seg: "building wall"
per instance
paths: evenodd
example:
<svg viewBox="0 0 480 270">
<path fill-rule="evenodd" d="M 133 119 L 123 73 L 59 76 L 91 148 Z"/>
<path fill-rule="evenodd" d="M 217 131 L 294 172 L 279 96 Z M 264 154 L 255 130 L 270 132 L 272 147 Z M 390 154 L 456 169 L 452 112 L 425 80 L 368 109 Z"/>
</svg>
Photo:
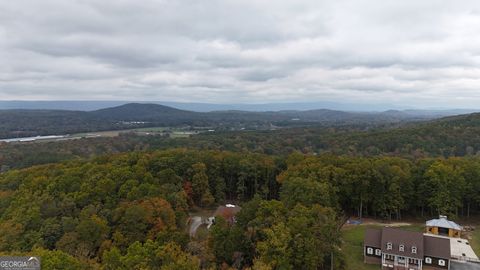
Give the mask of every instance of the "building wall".
<svg viewBox="0 0 480 270">
<path fill-rule="evenodd" d="M 399 266 L 395 266 L 392 268 L 385 267 L 382 269 L 391 270 L 404 270 L 415 269 L 417 268 L 412 268 Z"/>
<path fill-rule="evenodd" d="M 394 266 L 393 268 L 382 266 L 382 268 L 380 269 L 385 270 L 409 270 L 410 268 L 398 266 Z M 421 269 L 423 270 L 426 268 Z"/>
<path fill-rule="evenodd" d="M 381 258 L 369 256 L 365 256 L 364 261 L 364 263 L 369 264 L 374 264 L 381 265 Z"/>
<path fill-rule="evenodd" d="M 460 238 L 461 236 L 461 231 L 450 229 L 449 228 L 448 236 L 454 238 Z M 439 231 L 438 227 L 429 227 L 427 225 L 426 229 L 426 232 L 431 234 L 438 235 L 439 235 Z"/>
<path fill-rule="evenodd" d="M 411 270 L 409 269 L 417 270 L 421 270 L 422 262 L 423 261 L 419 259 L 402 256 L 391 254 L 384 254 L 384 258 L 382 261 L 382 269 L 395 270 Z M 415 259 L 417 260 L 417 264 L 410 264 L 410 259 Z M 404 258 L 404 263 L 400 263 L 399 260 L 400 256 Z M 407 266 L 404 265 L 407 264 Z M 391 266 L 393 267 L 388 267 Z"/>
<path fill-rule="evenodd" d="M 441 268 L 433 266 L 426 266 L 424 265 L 422 269 L 423 270 L 444 270 L 448 268 Z"/>
<path fill-rule="evenodd" d="M 381 249 L 377 247 L 364 246 L 364 262 L 370 264 L 381 264 L 381 255 L 376 255 L 376 252 L 377 250 L 381 252 Z M 373 250 L 373 254 L 368 254 L 367 251 L 368 248 L 372 248 Z"/>
<path fill-rule="evenodd" d="M 460 238 L 461 236 L 461 232 L 457 230 L 450 229 L 449 232 L 449 237 L 456 238 Z"/>
<path fill-rule="evenodd" d="M 428 227 L 427 225 L 426 230 L 426 232 L 429 233 L 436 235 L 438 235 L 438 227 Z"/>
<path fill-rule="evenodd" d="M 449 260 L 447 259 L 438 258 L 429 256 L 425 256 L 424 260 L 423 261 L 423 269 L 429 269 L 440 270 L 444 270 L 449 268 Z M 439 260 L 444 260 L 445 262 L 445 266 L 440 266 L 438 263 Z M 426 258 L 428 257 L 432 259 L 432 264 L 427 264 L 426 262 Z"/>
</svg>

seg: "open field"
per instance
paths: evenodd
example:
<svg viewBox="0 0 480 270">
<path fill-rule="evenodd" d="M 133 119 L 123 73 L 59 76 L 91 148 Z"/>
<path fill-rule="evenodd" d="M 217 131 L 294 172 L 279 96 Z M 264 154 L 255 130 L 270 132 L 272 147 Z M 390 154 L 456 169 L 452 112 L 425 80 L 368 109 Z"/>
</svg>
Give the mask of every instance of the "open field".
<svg viewBox="0 0 480 270">
<path fill-rule="evenodd" d="M 367 227 L 379 227 L 377 226 L 369 226 L 359 225 L 357 226 L 349 226 L 343 229 L 343 244 L 342 249 L 346 255 L 347 269 L 366 270 L 377 270 L 380 268 L 375 265 L 368 265 L 363 263 L 363 240 L 365 231 Z"/>
<path fill-rule="evenodd" d="M 134 131 L 145 132 L 160 132 L 165 131 L 171 129 L 168 127 L 146 127 L 144 128 L 139 128 L 133 129 Z"/>
<path fill-rule="evenodd" d="M 114 137 L 118 136 L 121 132 L 127 132 L 132 130 L 113 130 L 111 131 L 103 131 L 95 132 L 83 133 L 73 134 L 68 137 L 72 138 L 91 137 Z"/>
<path fill-rule="evenodd" d="M 84 138 L 111 137 L 116 137 L 123 133 L 135 133 L 138 135 L 162 135 L 166 133 L 172 138 L 186 138 L 203 132 L 198 130 L 192 131 L 188 131 L 181 129 L 174 129 L 167 127 L 148 127 L 146 128 L 139 128 L 119 130 L 100 131 L 92 132 L 77 133 L 73 134 L 61 135 L 38 136 L 32 137 L 18 138 L 2 139 L 0 142 L 12 143 L 35 142 L 48 142 L 57 141 L 72 140 Z"/>
</svg>

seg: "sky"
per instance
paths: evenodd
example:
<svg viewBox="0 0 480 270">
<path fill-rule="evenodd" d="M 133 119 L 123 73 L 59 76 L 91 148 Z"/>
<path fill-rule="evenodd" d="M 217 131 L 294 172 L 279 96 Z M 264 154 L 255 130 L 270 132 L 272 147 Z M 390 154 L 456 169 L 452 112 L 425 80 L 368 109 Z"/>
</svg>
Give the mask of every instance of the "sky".
<svg viewBox="0 0 480 270">
<path fill-rule="evenodd" d="M 222 103 L 314 102 L 323 101 L 365 104 L 393 104 L 399 106 L 426 108 L 480 108 L 480 1 L 420 0 L 284 0 L 280 1 L 252 0 L 35 0 L 0 1 L 0 100 L 129 100 Z"/>
</svg>

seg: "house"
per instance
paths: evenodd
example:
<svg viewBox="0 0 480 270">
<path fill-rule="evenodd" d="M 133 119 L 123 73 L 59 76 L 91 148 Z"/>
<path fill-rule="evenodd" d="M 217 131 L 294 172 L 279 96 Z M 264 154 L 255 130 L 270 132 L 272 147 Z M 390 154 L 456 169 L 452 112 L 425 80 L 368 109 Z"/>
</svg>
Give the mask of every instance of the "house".
<svg viewBox="0 0 480 270">
<path fill-rule="evenodd" d="M 241 207 L 236 205 L 231 204 L 227 204 L 224 206 L 219 206 L 214 213 L 213 216 L 208 218 L 206 224 L 207 224 L 207 228 L 210 228 L 214 223 L 215 225 L 215 218 L 220 216 L 224 218 L 230 225 L 234 224 L 236 221 L 236 215 L 241 209 Z"/>
<path fill-rule="evenodd" d="M 236 214 L 241 210 L 241 207 L 231 204 L 227 204 L 224 206 L 219 206 L 216 210 L 213 215 L 215 217 L 221 216 L 222 217 L 228 222 L 231 224 L 235 223 L 236 220 L 235 219 Z"/>
<path fill-rule="evenodd" d="M 367 229 L 365 236 L 364 247 L 364 257 L 365 263 L 377 264 L 381 265 L 381 269 L 408 270 L 439 270 L 450 269 L 450 240 L 446 238 L 436 237 L 436 236 L 398 229 L 396 228 L 385 227 L 380 229 Z"/>
<path fill-rule="evenodd" d="M 396 228 L 386 227 L 379 229 L 370 228 L 366 230 L 364 242 L 364 262 L 370 264 L 379 264 L 382 269 L 407 270 L 480 270 L 480 261 L 467 240 L 460 238 L 462 227 L 452 221 L 449 221 L 446 216 L 440 216 L 439 219 L 430 220 L 426 222 L 426 233 L 409 231 Z"/>
<path fill-rule="evenodd" d="M 461 236 L 462 227 L 454 222 L 447 219 L 447 216 L 442 216 L 442 215 L 437 219 L 433 219 L 426 222 L 426 232 L 430 234 L 446 236 L 451 237 L 460 238 Z"/>
</svg>

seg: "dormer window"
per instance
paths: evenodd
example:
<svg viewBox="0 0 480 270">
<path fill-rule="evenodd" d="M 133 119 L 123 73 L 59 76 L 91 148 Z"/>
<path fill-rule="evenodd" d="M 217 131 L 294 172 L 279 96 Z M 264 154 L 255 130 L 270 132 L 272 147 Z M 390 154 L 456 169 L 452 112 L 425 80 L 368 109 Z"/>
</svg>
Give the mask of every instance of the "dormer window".
<svg viewBox="0 0 480 270">
<path fill-rule="evenodd" d="M 393 248 L 393 246 L 391 242 L 388 242 L 387 245 L 387 250 L 392 250 Z"/>
<path fill-rule="evenodd" d="M 399 250 L 400 252 L 404 252 L 404 245 L 402 244 L 403 245 L 399 245 Z"/>
<path fill-rule="evenodd" d="M 416 254 L 417 252 L 417 247 L 416 246 L 412 246 L 411 251 L 412 254 Z"/>
</svg>

